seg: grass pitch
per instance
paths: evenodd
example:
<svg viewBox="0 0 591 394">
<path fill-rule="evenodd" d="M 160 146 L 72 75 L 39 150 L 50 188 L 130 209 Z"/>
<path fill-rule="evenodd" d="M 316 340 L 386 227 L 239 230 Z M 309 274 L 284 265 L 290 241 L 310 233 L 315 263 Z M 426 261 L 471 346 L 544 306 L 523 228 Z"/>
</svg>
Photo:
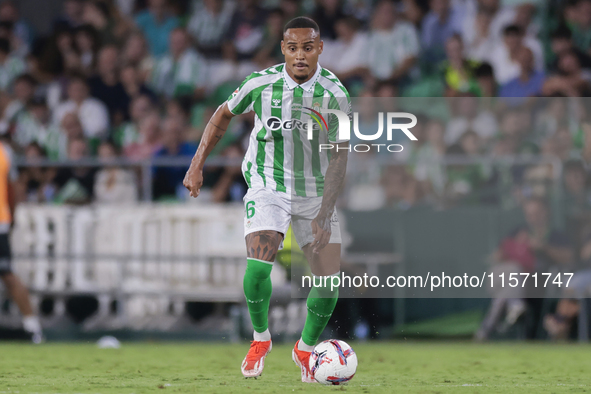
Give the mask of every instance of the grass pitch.
<svg viewBox="0 0 591 394">
<path fill-rule="evenodd" d="M 124 343 L 121 349 L 99 349 L 93 344 L 46 344 L 39 346 L 24 344 L 0 344 L 0 393 L 204 393 L 334 393 L 339 392 L 372 394 L 395 393 L 572 393 L 591 392 L 591 346 L 574 344 L 568 345 L 511 343 L 477 344 L 466 343 L 382 342 L 364 344 L 352 343 L 360 363 L 355 378 L 346 386 L 323 386 L 300 383 L 298 369 L 291 360 L 291 346 L 277 344 L 267 358 L 264 375 L 256 380 L 242 378 L 239 367 L 249 345 L 190 343 L 182 344 Z"/>
</svg>

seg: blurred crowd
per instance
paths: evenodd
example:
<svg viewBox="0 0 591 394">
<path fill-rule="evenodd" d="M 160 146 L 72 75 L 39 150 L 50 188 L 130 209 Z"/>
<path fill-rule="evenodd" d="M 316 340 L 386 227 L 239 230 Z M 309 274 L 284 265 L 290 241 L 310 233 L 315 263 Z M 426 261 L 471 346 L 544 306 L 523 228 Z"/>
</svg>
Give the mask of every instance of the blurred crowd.
<svg viewBox="0 0 591 394">
<path fill-rule="evenodd" d="M 347 199 L 350 206 L 406 208 L 423 203 L 441 206 L 468 201 L 504 203 L 498 191 L 507 183 L 550 178 L 547 166 L 508 168 L 447 163 L 444 158 L 460 155 L 477 158 L 522 155 L 580 161 L 585 141 L 585 104 L 573 115 L 564 97 L 585 97 L 591 90 L 591 0 L 544 1 L 540 0 L 212 0 L 65 0 L 49 34 L 39 34 L 19 11 L 18 1 L 6 0 L 0 3 L 0 133 L 29 164 L 43 159 L 76 161 L 93 156 L 105 164 L 101 167 L 62 167 L 40 166 L 21 168 L 18 191 L 19 201 L 90 202 L 130 202 L 140 198 L 142 174 L 133 167 L 113 165 L 115 158 L 141 161 L 152 157 L 158 160 L 193 156 L 208 118 L 249 73 L 283 62 L 280 46 L 283 25 L 294 16 L 308 15 L 318 22 L 325 47 L 319 63 L 335 73 L 355 97 L 453 97 L 439 118 L 426 113 L 413 131 L 419 139 L 397 157 L 405 163 L 372 171 L 373 161 L 356 153 L 357 165 L 351 176 L 363 179 L 368 189 L 349 188 Z M 208 167 L 202 198 L 215 202 L 240 201 L 247 188 L 237 166 Z M 237 160 L 244 154 L 253 121 L 252 114 L 236 118 L 212 155 Z M 187 198 L 181 184 L 185 167 L 152 167 L 151 193 L 154 200 Z M 541 190 L 528 183 L 518 191 L 526 197 Z M 557 98 L 534 102 L 529 97 Z M 371 176 L 363 177 L 364 167 Z"/>
<path fill-rule="evenodd" d="M 376 128 L 375 105 L 364 105 L 364 98 L 417 114 L 418 122 L 411 132 L 419 139 L 411 142 L 401 133 L 383 144 L 402 144 L 403 152 L 392 154 L 384 150 L 351 154 L 342 206 L 353 210 L 402 209 L 425 206 L 441 208 L 471 204 L 493 204 L 507 208 L 523 207 L 526 223 L 501 242 L 494 258 L 499 267 L 525 273 L 550 268 L 577 270 L 582 288 L 590 288 L 591 219 L 583 214 L 591 210 L 588 169 L 591 164 L 591 102 L 584 98 L 591 93 L 591 0 L 64 0 L 49 32 L 39 32 L 19 9 L 18 0 L 0 1 L 0 137 L 12 147 L 20 164 L 16 193 L 18 201 L 68 203 L 124 203 L 146 198 L 146 169 L 133 164 L 150 159 L 148 196 L 158 201 L 187 199 L 182 183 L 186 167 L 173 160 L 193 156 L 205 126 L 213 112 L 249 73 L 283 62 L 280 45 L 284 23 L 299 15 L 311 16 L 319 25 L 325 48 L 319 63 L 335 73 L 348 89 L 359 112 L 360 128 L 369 134 Z M 247 188 L 238 165 L 207 166 L 200 201 L 241 201 Z M 254 122 L 252 113 L 235 118 L 211 156 L 237 163 L 243 157 Z M 579 311 L 576 295 L 564 294 L 555 312 L 544 319 L 545 328 L 554 338 L 567 336 Z M 494 330 L 503 311 L 512 324 L 524 313 L 526 293 L 493 304 L 478 336 L 485 340 Z M 564 213 L 567 234 L 553 232 L 549 213 Z M 61 161 L 75 166 L 57 166 L 50 163 Z M 88 157 L 98 161 L 99 166 L 87 164 Z"/>
</svg>

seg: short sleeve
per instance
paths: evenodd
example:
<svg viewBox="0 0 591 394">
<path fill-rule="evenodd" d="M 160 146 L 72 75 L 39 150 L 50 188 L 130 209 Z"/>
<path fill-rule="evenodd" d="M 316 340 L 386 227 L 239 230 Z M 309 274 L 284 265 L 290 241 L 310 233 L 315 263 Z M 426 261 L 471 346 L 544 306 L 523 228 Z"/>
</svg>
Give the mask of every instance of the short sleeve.
<svg viewBox="0 0 591 394">
<path fill-rule="evenodd" d="M 253 92 L 257 86 L 256 82 L 253 78 L 260 75 L 259 73 L 253 73 L 230 95 L 227 101 L 227 105 L 229 110 L 235 115 L 240 115 L 252 111 L 254 99 Z"/>
<path fill-rule="evenodd" d="M 343 94 L 338 96 L 332 97 L 329 104 L 329 108 L 333 109 L 337 109 L 346 114 L 350 125 L 352 124 L 352 116 L 351 101 L 349 96 L 344 87 L 343 88 Z M 331 114 L 328 120 L 328 138 L 329 142 L 337 143 L 346 142 L 350 139 L 340 139 L 338 131 L 339 131 L 339 121 L 337 115 Z M 349 131 L 353 132 L 352 127 Z"/>
</svg>

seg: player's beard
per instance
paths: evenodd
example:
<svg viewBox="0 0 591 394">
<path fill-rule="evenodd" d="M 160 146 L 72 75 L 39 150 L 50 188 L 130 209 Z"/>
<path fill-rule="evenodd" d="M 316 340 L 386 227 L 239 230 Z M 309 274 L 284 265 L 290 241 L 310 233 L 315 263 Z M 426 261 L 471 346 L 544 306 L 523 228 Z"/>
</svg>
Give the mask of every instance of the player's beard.
<svg viewBox="0 0 591 394">
<path fill-rule="evenodd" d="M 305 74 L 297 74 L 295 70 L 293 72 L 295 80 L 299 83 L 303 83 L 311 76 L 311 72 L 309 72 Z M 315 71 L 315 66 L 314 68 L 310 67 L 309 65 L 308 70 L 312 71 L 310 70 L 314 69 Z"/>
</svg>

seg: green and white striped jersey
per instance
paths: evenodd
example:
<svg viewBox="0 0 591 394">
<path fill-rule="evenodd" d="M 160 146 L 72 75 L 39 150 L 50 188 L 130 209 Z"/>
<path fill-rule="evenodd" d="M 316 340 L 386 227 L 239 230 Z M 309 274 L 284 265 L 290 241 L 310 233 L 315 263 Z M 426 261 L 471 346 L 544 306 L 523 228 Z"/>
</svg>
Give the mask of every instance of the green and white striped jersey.
<svg viewBox="0 0 591 394">
<path fill-rule="evenodd" d="M 207 84 L 206 65 L 201 55 L 192 49 L 186 51 L 176 60 L 169 54 L 162 57 L 157 60 L 151 73 L 149 84 L 157 93 L 162 94 L 169 98 L 193 94 L 196 88 L 202 88 Z"/>
<path fill-rule="evenodd" d="M 4 63 L 0 65 L 0 90 L 4 91 L 8 90 L 12 88 L 12 84 L 18 76 L 26 71 L 26 65 L 23 60 L 17 57 L 13 56 L 9 56 Z"/>
<path fill-rule="evenodd" d="M 45 149 L 48 158 L 52 160 L 63 160 L 67 159 L 67 149 L 68 139 L 67 135 L 63 132 L 59 126 L 51 123 L 43 124 L 33 115 L 27 111 L 23 111 L 18 116 L 15 123 L 15 128 L 13 134 L 13 139 L 22 149 L 31 143 L 35 142 Z"/>
<path fill-rule="evenodd" d="M 227 104 L 230 111 L 236 115 L 255 111 L 255 120 L 248 147 L 242 166 L 242 171 L 249 188 L 270 188 L 274 190 L 300 196 L 322 196 L 324 189 L 324 179 L 330 158 L 330 150 L 324 149 L 320 152 L 320 144 L 337 143 L 347 141 L 338 139 L 338 120 L 335 114 L 323 114 L 325 122 L 314 122 L 313 138 L 309 141 L 307 123 L 313 107 L 317 112 L 320 108 L 341 110 L 350 117 L 351 105 L 348 92 L 334 74 L 318 65 L 314 77 L 300 85 L 287 74 L 284 63 L 250 75 L 228 99 Z"/>
</svg>

